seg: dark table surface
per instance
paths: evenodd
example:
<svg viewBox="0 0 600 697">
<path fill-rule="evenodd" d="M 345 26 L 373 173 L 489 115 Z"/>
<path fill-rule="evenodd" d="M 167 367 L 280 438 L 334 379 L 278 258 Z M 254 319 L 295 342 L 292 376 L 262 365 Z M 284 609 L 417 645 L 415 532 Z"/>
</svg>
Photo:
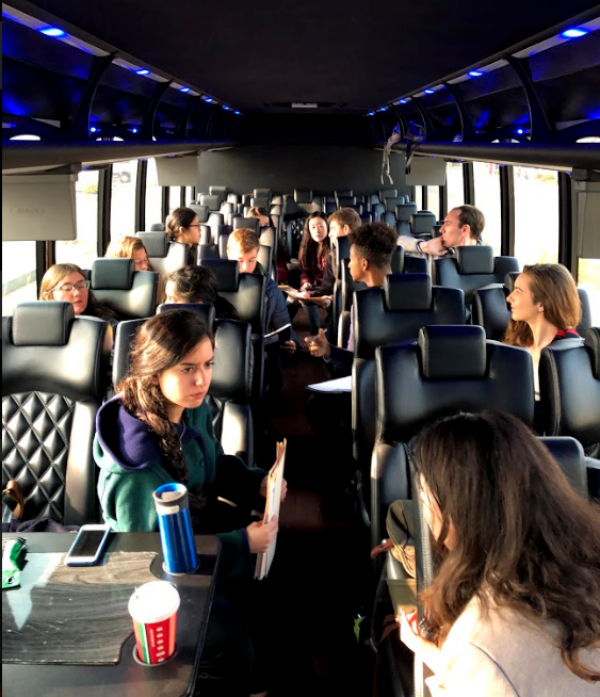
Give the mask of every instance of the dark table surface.
<svg viewBox="0 0 600 697">
<path fill-rule="evenodd" d="M 181 697 L 193 692 L 215 587 L 215 569 L 220 547 L 219 539 L 211 536 L 196 536 L 196 545 L 200 560 L 200 568 L 196 573 L 173 577 L 163 570 L 159 535 L 151 533 L 112 534 L 104 556 L 107 572 L 112 560 L 131 554 L 131 559 L 141 558 L 139 552 L 156 553 L 154 561 L 148 554 L 150 567 L 147 580 L 168 580 L 176 586 L 181 598 L 177 632 L 177 650 L 173 659 L 157 666 L 146 667 L 134 659 L 135 641 L 132 633 L 122 646 L 119 663 L 100 665 L 40 664 L 36 656 L 25 656 L 26 663 L 3 663 L 3 697 L 23 697 L 48 695 L 54 697 L 96 697 L 108 688 L 111 697 Z M 3 591 L 3 647 L 7 638 L 14 641 L 16 636 L 5 637 L 5 632 L 15 632 L 14 617 L 7 617 L 23 598 L 9 598 L 7 594 L 30 593 L 33 585 L 50 584 L 54 574 L 63 584 L 66 576 L 71 588 L 77 585 L 81 567 L 64 567 L 60 555 L 65 554 L 76 537 L 72 534 L 29 533 L 17 535 L 27 540 L 26 562 L 22 572 L 22 587 Z M 60 594 L 56 594 L 56 622 L 69 623 L 68 611 L 73 605 L 60 609 Z M 70 647 L 80 660 L 85 653 L 85 629 L 78 638 L 81 647 Z M 118 595 L 117 604 L 129 618 L 125 596 L 130 595 L 127 588 Z M 54 602 L 51 610 L 46 606 L 39 612 L 52 616 L 55 608 Z M 41 579 L 41 570 L 48 567 L 53 572 Z M 130 580 L 120 577 L 118 583 L 125 587 Z M 31 617 L 35 618 L 35 606 L 31 605 Z M 97 629 L 91 620 L 89 631 Z M 52 639 L 49 627 L 46 638 Z M 3 534 L 3 539 L 16 536 Z M 91 570 L 86 568 L 83 574 L 89 574 Z M 67 577 L 72 572 L 73 582 Z M 80 616 L 77 627 L 82 627 Z M 92 616 L 94 608 L 88 609 Z"/>
</svg>

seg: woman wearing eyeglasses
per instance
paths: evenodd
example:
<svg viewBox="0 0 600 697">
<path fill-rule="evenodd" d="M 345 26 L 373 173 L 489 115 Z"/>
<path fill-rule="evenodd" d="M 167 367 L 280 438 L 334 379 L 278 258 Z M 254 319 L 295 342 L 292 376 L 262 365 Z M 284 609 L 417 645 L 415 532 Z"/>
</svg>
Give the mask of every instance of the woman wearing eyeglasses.
<svg viewBox="0 0 600 697">
<path fill-rule="evenodd" d="M 76 317 L 82 315 L 93 316 L 108 321 L 113 325 L 120 318 L 112 308 L 96 299 L 89 288 L 90 284 L 80 267 L 74 264 L 63 263 L 51 266 L 46 272 L 41 282 L 40 300 L 47 301 L 52 300 L 72 303 Z"/>
<path fill-rule="evenodd" d="M 200 244 L 200 232 L 201 228 L 196 212 L 189 208 L 181 207 L 174 210 L 167 220 L 166 225 L 167 235 L 171 241 L 186 244 L 193 247 Z M 195 254 L 194 250 L 191 251 L 189 263 L 196 263 L 196 259 L 192 258 Z"/>
</svg>

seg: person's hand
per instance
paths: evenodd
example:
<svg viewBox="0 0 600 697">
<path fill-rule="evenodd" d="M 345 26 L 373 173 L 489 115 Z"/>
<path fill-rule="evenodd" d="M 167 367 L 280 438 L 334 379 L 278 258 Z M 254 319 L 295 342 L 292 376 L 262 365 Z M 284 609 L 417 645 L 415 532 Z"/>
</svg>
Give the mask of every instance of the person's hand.
<svg viewBox="0 0 600 697">
<path fill-rule="evenodd" d="M 300 291 L 307 291 L 311 289 L 312 288 L 312 284 L 309 282 L 304 282 L 300 287 Z"/>
<path fill-rule="evenodd" d="M 323 330 L 324 329 L 319 329 L 318 335 L 304 338 L 308 345 L 308 349 L 312 356 L 317 357 L 323 357 L 328 358 L 331 353 L 331 349 Z"/>
<path fill-rule="evenodd" d="M 400 616 L 397 620 L 400 624 L 400 637 L 403 643 L 411 650 L 435 673 L 440 672 L 442 658 L 440 649 L 436 644 L 423 638 L 420 634 L 418 626 L 418 618 L 416 612 L 406 615 L 402 610 Z"/>
<path fill-rule="evenodd" d="M 287 497 L 288 486 L 286 480 L 282 478 L 282 486 L 281 493 L 280 502 L 283 503 Z M 268 479 L 268 475 L 263 480 L 261 484 L 260 491 L 260 495 L 266 498 L 267 493 Z"/>
<path fill-rule="evenodd" d="M 321 296 L 323 297 L 319 297 L 313 298 L 313 303 L 321 307 L 328 308 L 332 305 L 332 300 L 331 296 Z"/>
<path fill-rule="evenodd" d="M 266 552 L 268 548 L 275 538 L 278 530 L 278 517 L 274 517 L 266 524 L 261 521 L 250 524 L 246 529 L 248 537 L 249 548 L 252 554 Z"/>
<path fill-rule="evenodd" d="M 421 242 L 420 247 L 420 251 L 427 255 L 438 256 L 443 256 L 447 254 L 448 250 L 443 246 L 442 237 L 439 237 L 429 240 Z"/>
<path fill-rule="evenodd" d="M 292 340 L 291 340 L 283 342 L 280 346 L 281 350 L 286 353 L 291 355 L 295 353 L 297 348 L 296 343 Z"/>
</svg>

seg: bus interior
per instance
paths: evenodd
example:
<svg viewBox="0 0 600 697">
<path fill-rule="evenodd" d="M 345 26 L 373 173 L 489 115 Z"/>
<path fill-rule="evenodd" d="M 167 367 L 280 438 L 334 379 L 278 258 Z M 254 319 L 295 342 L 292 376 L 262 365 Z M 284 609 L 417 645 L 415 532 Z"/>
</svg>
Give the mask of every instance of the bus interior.
<svg viewBox="0 0 600 697">
<path fill-rule="evenodd" d="M 137 234 L 168 250 L 164 222 L 176 208 L 193 206 L 202 227 L 203 263 L 222 256 L 228 234 L 247 223 L 251 206 L 266 208 L 274 231 L 264 250 L 268 274 L 287 267 L 293 282 L 305 218 L 318 210 L 326 217 L 344 206 L 356 210 L 364 224 L 380 221 L 421 242 L 437 237 L 446 214 L 464 203 L 476 206 L 485 214 L 484 245 L 492 258 L 517 260 L 511 270 L 538 263 L 561 263 L 570 271 L 584 300 L 585 333 L 600 327 L 600 6 L 583 1 L 475 3 L 468 0 L 366 3 L 355 0 L 233 2 L 161 0 L 10 0 L 3 4 L 3 192 L 2 283 L 3 325 L 19 306 L 37 300 L 43 275 L 55 263 L 73 263 L 87 270 L 103 257 L 111 241 Z M 356 472 L 333 511 L 323 506 L 321 480 L 329 464 L 320 452 L 306 416 L 307 386 L 331 379 L 326 363 L 304 350 L 309 328 L 301 311 L 292 320 L 299 344 L 294 355 L 282 355 L 282 389 L 268 390 L 253 381 L 254 450 L 260 467 L 271 466 L 276 438 L 288 440 L 286 475 L 291 491 L 281 513 L 276 572 L 269 601 L 276 619 L 269 696 L 333 695 L 426 696 L 423 667 L 393 633 L 378 646 L 373 609 L 382 564 L 370 560 L 369 551 L 385 536 L 385 514 L 390 493 L 377 478 L 375 454 L 405 437 L 385 425 L 373 386 L 365 398 L 353 383 L 353 441 Z M 566 419 L 546 436 L 574 436 L 585 448 L 589 495 L 600 497 L 600 405 L 597 400 L 599 375 L 588 373 L 596 391 L 584 429 Z M 391 329 L 370 335 L 356 323 L 355 370 L 367 370 L 373 384 L 376 347 L 402 338 Z M 338 344 L 338 325 L 352 321 L 353 287 L 340 276 L 337 313 L 329 341 Z M 40 502 L 40 472 L 29 462 L 26 496 L 36 498 L 38 511 L 55 509 Z M 3 446 L 3 482 L 24 476 L 7 465 L 11 445 Z M 488 339 L 499 340 L 473 308 L 466 324 L 485 326 Z M 489 276 L 506 314 L 504 279 Z M 148 310 L 126 317 L 138 321 L 155 313 L 156 302 Z M 253 335 L 265 330 L 253 314 Z M 456 393 L 454 408 L 467 408 Z M 59 486 L 58 509 L 66 493 Z"/>
</svg>

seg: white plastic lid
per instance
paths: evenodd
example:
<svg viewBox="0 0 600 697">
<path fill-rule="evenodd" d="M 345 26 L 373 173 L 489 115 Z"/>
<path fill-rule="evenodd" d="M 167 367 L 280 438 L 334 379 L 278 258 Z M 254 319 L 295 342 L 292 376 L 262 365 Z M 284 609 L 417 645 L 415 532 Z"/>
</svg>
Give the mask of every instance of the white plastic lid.
<svg viewBox="0 0 600 697">
<path fill-rule="evenodd" d="M 178 611 L 180 604 L 180 596 L 174 585 L 166 581 L 153 581 L 140 586 L 132 595 L 129 602 L 129 611 L 134 621 L 146 624 L 152 624 L 164 621 Z"/>
</svg>

